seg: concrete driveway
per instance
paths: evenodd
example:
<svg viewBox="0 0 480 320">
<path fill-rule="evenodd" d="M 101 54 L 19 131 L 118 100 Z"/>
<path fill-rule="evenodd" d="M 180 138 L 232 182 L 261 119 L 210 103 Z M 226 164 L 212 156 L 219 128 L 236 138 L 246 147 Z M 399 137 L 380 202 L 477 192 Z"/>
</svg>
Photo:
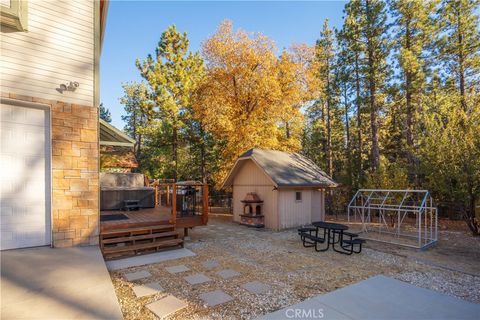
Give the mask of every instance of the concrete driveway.
<svg viewBox="0 0 480 320">
<path fill-rule="evenodd" d="M 307 300 L 261 317 L 256 320 L 318 319 L 347 320 L 361 320 L 366 319 L 377 320 L 392 319 L 403 320 L 407 319 L 416 320 L 448 320 L 452 319 L 461 320 L 476 320 L 480 314 L 480 305 L 469 302 L 430 290 L 414 286 L 395 279 L 379 275 L 349 286 Z"/>
<path fill-rule="evenodd" d="M 58 248 L 44 247 L 1 251 L 1 300 L 0 319 L 122 319 L 122 314 L 105 263 L 98 247 Z"/>
</svg>

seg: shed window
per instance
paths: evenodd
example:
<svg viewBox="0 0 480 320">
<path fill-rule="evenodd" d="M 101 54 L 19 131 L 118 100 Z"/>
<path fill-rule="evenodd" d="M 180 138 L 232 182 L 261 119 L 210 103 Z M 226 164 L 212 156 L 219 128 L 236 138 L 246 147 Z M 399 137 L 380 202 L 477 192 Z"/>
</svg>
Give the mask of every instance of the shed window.
<svg viewBox="0 0 480 320">
<path fill-rule="evenodd" d="M 298 201 L 302 201 L 302 192 L 300 191 L 296 191 L 295 194 L 295 200 Z"/>
</svg>

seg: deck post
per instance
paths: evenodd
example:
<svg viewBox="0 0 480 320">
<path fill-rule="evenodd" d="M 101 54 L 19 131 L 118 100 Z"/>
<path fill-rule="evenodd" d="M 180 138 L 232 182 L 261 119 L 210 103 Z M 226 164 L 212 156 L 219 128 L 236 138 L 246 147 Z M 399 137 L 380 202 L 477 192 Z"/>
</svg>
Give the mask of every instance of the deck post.
<svg viewBox="0 0 480 320">
<path fill-rule="evenodd" d="M 172 193 L 172 211 L 171 209 L 172 215 L 170 223 L 175 224 L 176 222 L 176 197 L 177 187 L 175 183 L 173 184 Z"/>
<path fill-rule="evenodd" d="M 166 187 L 167 192 L 166 190 L 166 206 L 168 207 L 170 204 L 170 187 L 168 184 Z"/>
<path fill-rule="evenodd" d="M 208 210 L 209 212 L 208 205 L 208 184 L 205 183 L 203 186 L 203 191 L 202 189 L 203 195 L 203 209 L 202 220 L 202 224 L 206 225 L 208 221 Z"/>
<path fill-rule="evenodd" d="M 158 184 L 155 184 L 155 208 L 158 207 L 159 203 L 159 192 L 158 188 L 159 188 Z"/>
</svg>

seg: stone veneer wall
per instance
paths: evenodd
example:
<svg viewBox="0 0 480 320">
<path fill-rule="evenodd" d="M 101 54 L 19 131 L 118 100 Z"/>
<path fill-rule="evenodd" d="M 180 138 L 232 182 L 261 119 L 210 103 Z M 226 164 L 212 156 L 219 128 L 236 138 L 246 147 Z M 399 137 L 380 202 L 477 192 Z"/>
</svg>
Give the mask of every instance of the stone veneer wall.
<svg viewBox="0 0 480 320">
<path fill-rule="evenodd" d="M 93 245 L 98 244 L 99 223 L 99 176 L 98 111 L 97 107 L 79 105 L 30 97 L 2 93 L 3 96 L 19 100 L 50 105 L 51 116 L 52 180 L 52 239 L 54 247 L 65 247 L 79 245 Z"/>
</svg>

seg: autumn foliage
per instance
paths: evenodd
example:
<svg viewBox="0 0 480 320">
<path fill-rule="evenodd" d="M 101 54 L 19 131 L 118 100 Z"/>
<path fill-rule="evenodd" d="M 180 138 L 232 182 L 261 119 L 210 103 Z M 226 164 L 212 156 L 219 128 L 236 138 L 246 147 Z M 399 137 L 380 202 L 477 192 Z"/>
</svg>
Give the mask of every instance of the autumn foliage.
<svg viewBox="0 0 480 320">
<path fill-rule="evenodd" d="M 172 26 L 162 33 L 154 54 L 136 63 L 145 84 L 125 84 L 125 95 L 122 99 L 126 109 L 127 132 L 138 141 L 134 152 L 139 158 L 140 169 L 152 177 L 203 180 L 218 187 L 239 155 L 252 147 L 302 152 L 347 189 L 345 199 L 333 198 L 342 211 L 353 190 L 364 187 L 401 189 L 418 188 L 430 190 L 439 205 L 452 206 L 456 216 L 463 215 L 472 233 L 479 234 L 480 194 L 480 63 L 479 0 L 392 0 L 387 2 L 378 0 L 351 0 L 345 5 L 343 26 L 337 29 L 331 27 L 327 21 L 320 21 L 316 45 L 294 44 L 288 49 L 278 50 L 273 40 L 260 33 L 253 33 L 234 28 L 231 21 L 222 22 L 214 34 L 203 42 L 200 52 L 190 52 L 188 36 Z"/>
<path fill-rule="evenodd" d="M 216 176 L 216 181 L 221 181 L 241 153 L 253 147 L 291 151 L 299 151 L 301 147 L 300 141 L 304 120 L 300 108 L 308 97 L 308 80 L 304 78 L 305 56 L 300 56 L 299 50 L 289 52 L 285 51 L 278 57 L 275 53 L 276 49 L 273 41 L 260 34 L 249 34 L 242 30 L 233 30 L 230 20 L 221 24 L 215 34 L 203 43 L 202 52 L 205 59 L 207 72 L 202 84 L 198 87 L 193 104 L 196 116 L 201 120 L 205 129 L 213 134 L 216 139 L 223 141 L 224 146 L 221 151 L 222 163 Z"/>
</svg>

